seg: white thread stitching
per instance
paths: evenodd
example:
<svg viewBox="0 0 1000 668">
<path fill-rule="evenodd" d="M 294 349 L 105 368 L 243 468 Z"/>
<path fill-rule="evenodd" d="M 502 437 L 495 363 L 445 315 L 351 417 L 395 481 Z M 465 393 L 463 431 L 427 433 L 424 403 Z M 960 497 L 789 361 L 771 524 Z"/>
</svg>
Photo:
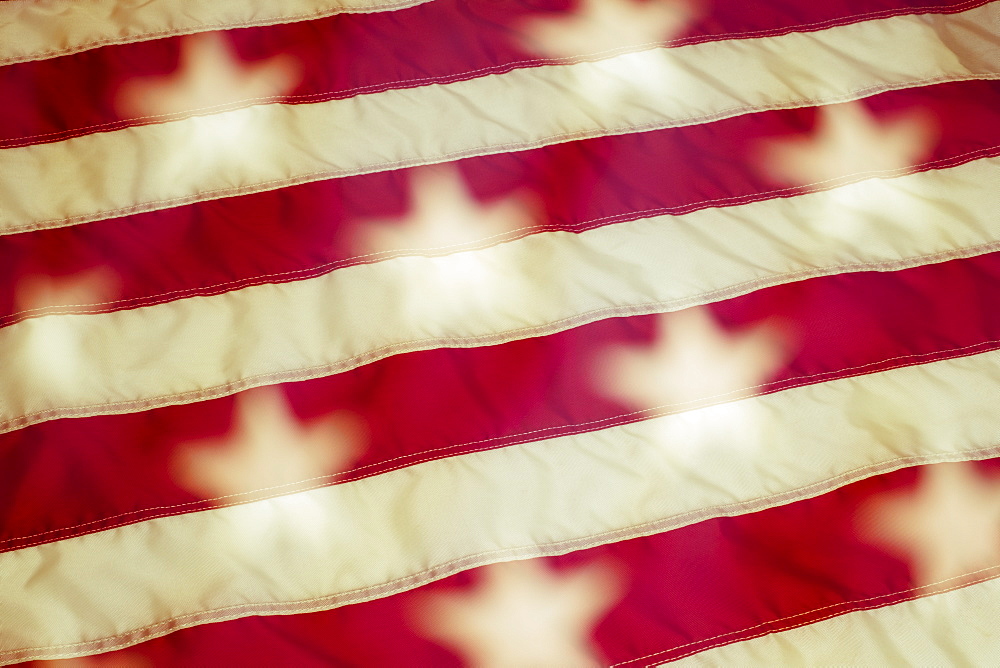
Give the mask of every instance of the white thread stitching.
<svg viewBox="0 0 1000 668">
<path fill-rule="evenodd" d="M 574 230 L 586 231 L 617 222 L 630 222 L 661 215 L 683 215 L 707 208 L 735 206 L 774 199 L 806 189 L 816 192 L 825 192 L 859 182 L 871 177 L 889 178 L 960 166 L 980 157 L 996 157 L 1000 144 L 918 164 L 912 167 L 857 172 L 800 186 L 774 189 L 751 194 L 703 200 L 676 206 L 658 207 L 556 225 L 552 224 L 536 225 L 518 231 L 498 233 L 484 237 L 478 241 L 424 248 L 386 250 L 356 255 L 300 269 L 278 272 L 200 287 L 171 290 L 144 296 L 87 304 L 73 304 L 23 309 L 0 317 L 0 327 L 9 326 L 37 315 L 86 315 L 106 312 L 110 309 L 93 308 L 103 306 L 147 306 L 171 301 L 184 295 L 211 296 L 238 289 L 268 284 L 278 284 L 325 275 L 336 269 L 401 257 L 435 257 L 449 253 L 484 249 L 502 242 L 513 241 L 542 232 Z"/>
<path fill-rule="evenodd" d="M 211 610 L 179 615 L 121 634 L 110 636 L 96 640 L 73 643 L 58 644 L 0 652 L 0 657 L 32 651 L 64 647 L 79 647 L 91 644 L 102 644 L 126 635 L 134 635 L 168 622 L 173 622 L 194 617 L 207 617 L 216 613 L 268 607 L 268 603 L 247 603 L 221 607 Z M 493 555 L 512 552 L 512 547 L 499 550 L 490 550 L 467 556 L 412 574 L 404 579 L 413 579 L 420 576 L 447 569 L 449 565 Z M 342 598 L 347 595 L 355 595 L 355 600 L 363 598 L 363 592 L 385 588 L 390 582 L 377 585 L 370 585 L 338 594 L 307 598 L 289 602 L 296 604 L 309 603 Z M 958 579 L 960 583 L 946 589 L 933 592 L 944 593 L 992 579 L 997 576 L 986 577 L 972 582 L 961 582 L 972 575 L 997 569 L 1000 565 L 997 565 L 939 581 L 925 586 L 933 587 Z M 888 598 L 909 593 L 919 588 L 913 588 L 859 600 L 857 602 Z M 536 548 L 549 548 L 577 542 L 573 539 L 534 546 Z M 614 668 L 623 664 L 656 656 L 673 650 L 664 651 L 613 665 L 608 668 Z M 810 613 L 805 612 L 771 621 L 772 623 L 789 619 Z M 839 604 L 833 604 L 816 609 L 816 611 L 834 607 Z M 593 536 L 597 537 L 609 531 Z"/>
<path fill-rule="evenodd" d="M 212 113 L 274 102 L 297 103 L 308 101 L 326 101 L 346 98 L 361 94 L 410 88 L 432 83 L 453 83 L 491 74 L 506 73 L 518 68 L 551 65 L 569 65 L 598 60 L 603 58 L 661 47 L 672 47 L 713 42 L 785 35 L 794 32 L 814 32 L 825 28 L 847 25 L 868 19 L 898 16 L 917 16 L 927 14 L 948 15 L 986 4 L 992 0 L 970 0 L 958 4 L 918 8 L 908 7 L 864 13 L 821 21 L 754 31 L 722 33 L 646 43 L 570 57 L 526 59 L 444 75 L 412 78 L 358 86 L 330 92 L 282 96 L 265 96 L 250 98 L 236 102 L 199 107 L 180 112 L 133 117 L 68 130 L 27 135 L 11 140 L 0 140 L 0 146 L 10 148 L 48 143 L 85 135 L 103 128 L 118 126 L 130 126 L 136 121 L 171 121 L 205 113 Z M 55 136 L 59 138 L 38 142 L 31 140 Z"/>
<path fill-rule="evenodd" d="M 116 217 L 191 203 L 259 192 L 316 181 L 421 165 L 438 164 L 469 157 L 536 148 L 560 142 L 692 125 L 775 109 L 789 109 L 842 103 L 872 94 L 924 85 L 972 80 L 992 81 L 1000 78 L 1000 73 L 947 75 L 890 84 L 876 84 L 826 98 L 814 98 L 762 105 L 734 107 L 707 114 L 679 119 L 548 135 L 528 142 L 509 142 L 444 154 L 433 158 L 413 158 L 360 166 L 349 169 L 322 170 L 300 174 L 296 176 L 265 180 L 246 186 L 220 188 L 202 191 L 196 194 L 151 200 L 123 207 L 5 227 L 0 232 L 4 235 L 75 224 Z"/>
<path fill-rule="evenodd" d="M 716 643 L 672 658 L 673 661 L 720 646 L 733 642 L 741 642 L 772 633 L 778 633 L 829 619 L 838 615 L 861 610 L 868 610 L 884 606 L 878 604 L 868 605 L 856 605 L 872 601 L 889 599 L 920 591 L 923 587 L 913 587 L 905 590 L 849 601 L 844 601 L 761 623 L 739 630 L 688 643 L 647 655 L 612 664 L 609 668 L 614 668 L 669 653 L 690 646 L 729 636 L 738 635 L 754 629 L 777 624 L 798 617 L 810 615 L 823 610 L 840 607 L 849 608 L 843 613 L 833 613 L 827 616 L 769 630 L 744 638 Z M 969 576 L 998 570 L 999 564 L 945 579 L 925 586 L 936 590 L 925 595 L 906 600 L 919 600 L 934 595 L 945 593 L 995 579 L 1000 575 L 996 573 L 973 581 L 966 581 Z M 959 581 L 954 585 L 944 589 L 936 589 L 937 586 L 953 580 Z"/>
<path fill-rule="evenodd" d="M 773 286 L 783 284 L 775 281 L 762 282 L 759 278 L 746 281 L 696 296 L 668 301 L 656 301 L 617 307 L 602 308 L 560 319 L 541 325 L 470 337 L 425 339 L 387 345 L 329 364 L 295 370 L 267 373 L 209 388 L 139 400 L 91 404 L 65 409 L 46 409 L 0 422 L 0 433 L 27 426 L 42 420 L 63 417 L 86 417 L 107 414 L 107 410 L 90 412 L 86 409 L 144 409 L 166 405 L 165 401 L 179 400 L 173 403 L 185 403 L 223 396 L 266 384 L 270 380 L 289 382 L 309 379 L 336 372 L 343 372 L 402 351 L 408 352 L 428 349 L 424 346 L 444 346 L 450 343 L 456 348 L 510 341 L 522 336 L 543 335 L 559 331 L 559 327 L 582 323 L 601 316 L 618 317 L 629 314 L 638 315 L 649 309 L 687 308 L 684 304 L 693 306 L 712 298 L 721 299 L 755 285 Z M 879 267 L 917 266 L 913 262 L 935 259 L 954 259 L 996 250 L 1000 240 L 981 245 L 908 258 L 902 261 L 885 261 L 869 263 L 857 263 L 826 268 L 819 274 L 814 268 L 772 277 L 786 283 L 804 278 L 853 271 L 875 270 Z"/>
<path fill-rule="evenodd" d="M 375 13 L 419 6 L 432 0 L 403 0 L 399 2 L 356 8 L 345 8 L 339 7 L 285 16 L 227 23 L 201 24 L 194 28 L 185 28 L 146 32 L 119 38 L 106 38 L 64 48 L 33 52 L 26 56 L 12 56 L 0 59 L 0 65 L 37 61 L 65 55 L 70 55 L 98 47 L 133 43 L 174 36 L 180 36 L 201 32 L 277 25 L 327 17 L 340 14 Z"/>
<path fill-rule="evenodd" d="M 303 492 L 361 479 L 456 455 L 487 451 L 497 446 L 470 447 L 485 443 L 502 442 L 499 447 L 510 447 L 539 441 L 537 434 L 551 433 L 550 438 L 571 436 L 596 430 L 595 425 L 608 423 L 610 427 L 619 426 L 680 413 L 668 409 L 684 405 L 695 405 L 744 391 L 767 386 L 763 384 L 701 399 L 674 403 L 565 426 L 544 428 L 446 446 L 403 455 L 358 467 L 336 475 L 336 480 L 329 481 L 332 476 L 317 476 L 299 481 L 185 503 L 153 507 L 109 516 L 101 519 L 51 530 L 0 540 L 2 546 L 49 534 L 66 532 L 58 541 L 92 532 L 91 530 L 78 532 L 73 530 L 86 526 L 105 523 L 118 518 L 139 516 L 134 522 L 183 514 L 185 509 L 192 509 L 205 503 L 213 503 L 217 507 L 228 507 L 285 496 L 292 489 L 315 480 L 328 480 L 324 483 L 304 487 L 294 491 Z M 919 353 L 894 357 L 839 370 L 806 375 L 780 381 L 773 390 L 739 397 L 747 399 L 814 384 L 806 379 L 833 376 L 835 380 L 860 377 L 867 374 L 919 365 L 919 358 L 934 357 L 934 362 L 961 357 L 958 352 L 1000 343 L 1000 338 L 935 353 Z M 881 365 L 897 359 L 908 359 L 905 363 L 889 366 L 865 373 L 838 375 L 843 372 Z M 102 531 L 132 524 L 133 520 L 107 524 L 96 530 Z M 45 539 L 17 545 L 16 550 L 50 542 Z M 846 476 L 868 468 L 863 466 L 841 473 L 837 477 Z M 400 460 L 411 460 L 395 466 L 383 468 L 386 464 Z M 230 503 L 214 503 L 221 500 L 238 497 L 243 499 Z M 379 470 L 363 475 L 353 475 L 359 471 L 374 468 Z M 723 508 L 742 505 L 749 502 L 736 502 L 716 507 Z M 428 457 L 428 453 L 454 451 L 452 455 L 440 454 Z M 269 495 L 259 495 L 272 490 L 283 490 Z M 159 513 L 154 511 L 179 509 L 175 512 Z M 708 403 L 705 407 L 718 404 Z"/>
</svg>

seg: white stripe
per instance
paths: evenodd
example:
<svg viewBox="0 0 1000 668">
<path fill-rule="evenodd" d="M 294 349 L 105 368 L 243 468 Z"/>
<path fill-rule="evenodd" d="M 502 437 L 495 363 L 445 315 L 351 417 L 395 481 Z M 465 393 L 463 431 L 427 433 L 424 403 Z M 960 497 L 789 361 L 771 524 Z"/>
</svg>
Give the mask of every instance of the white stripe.
<svg viewBox="0 0 1000 668">
<path fill-rule="evenodd" d="M 320 277 L 289 283 L 254 286 L 219 295 L 191 298 L 113 313 L 52 315 L 26 320 L 0 330 L 0 432 L 56 417 L 128 412 L 228 394 L 244 388 L 337 373 L 396 353 L 440 347 L 471 347 L 548 334 L 612 316 L 669 311 L 740 295 L 763 287 L 819 275 L 866 270 L 891 270 L 996 250 L 1000 234 L 1000 190 L 1000 158 L 976 160 L 962 166 L 884 180 L 872 179 L 825 192 L 616 224 L 580 233 L 539 233 L 488 248 L 435 257 L 409 256 L 340 269 Z"/>
<path fill-rule="evenodd" d="M 512 558 L 564 553 L 596 545 L 660 532 L 718 516 L 739 515 L 817 495 L 867 476 L 923 462 L 997 456 L 996 437 L 1000 430 L 1000 351 L 838 380 L 612 428 L 431 461 L 354 482 L 239 505 L 162 518 L 0 554 L 0 661 L 106 649 L 195 624 L 256 614 L 304 612 L 382 597 L 474 566 Z"/>
<path fill-rule="evenodd" d="M 872 610 L 860 611 L 812 624 L 707 651 L 683 660 L 663 665 L 732 666 L 969 666 L 995 665 L 1000 654 L 1000 635 L 996 631 L 996 621 L 1000 616 L 1000 579 L 991 579 L 968 587 Z"/>
<path fill-rule="evenodd" d="M 128 43 L 206 31 L 304 21 L 340 13 L 386 11 L 421 4 L 430 0 L 151 0 L 123 2 L 119 0 L 12 0 L 0 3 L 0 65 L 52 58 L 106 45 Z"/>
<path fill-rule="evenodd" d="M 596 62 L 529 68 L 460 82 L 389 91 L 314 104 L 257 106 L 218 114 L 77 137 L 62 141 L 0 150 L 0 173 L 18 174 L 16 179 L 0 180 L 0 231 L 10 232 L 65 225 L 311 181 L 477 155 L 523 149 L 582 138 L 698 123 L 765 109 L 796 107 L 854 99 L 891 89 L 944 81 L 1000 77 L 1000 48 L 983 38 L 980 24 L 997 21 L 998 3 L 951 15 L 900 16 L 808 33 L 700 44 L 628 54 Z M 622 77 L 638 71 L 655 81 L 620 90 Z"/>
</svg>

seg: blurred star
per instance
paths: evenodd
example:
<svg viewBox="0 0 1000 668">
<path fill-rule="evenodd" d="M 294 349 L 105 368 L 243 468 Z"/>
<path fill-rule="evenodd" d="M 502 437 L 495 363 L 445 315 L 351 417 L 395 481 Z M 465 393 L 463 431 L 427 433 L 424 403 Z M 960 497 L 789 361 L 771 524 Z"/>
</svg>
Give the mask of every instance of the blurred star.
<svg viewBox="0 0 1000 668">
<path fill-rule="evenodd" d="M 851 176 L 897 175 L 911 168 L 928 156 L 934 148 L 938 132 L 928 115 L 916 112 L 900 114 L 886 121 L 877 121 L 861 102 L 856 101 L 819 107 L 816 129 L 811 136 L 767 140 L 760 145 L 761 168 L 771 178 L 778 182 L 801 186 L 819 186 Z"/>
<path fill-rule="evenodd" d="M 960 462 L 922 467 L 917 489 L 907 492 L 889 492 L 875 498 L 861 511 L 861 531 L 868 540 L 909 561 L 915 584 L 925 589 L 943 585 L 954 585 L 956 581 L 975 577 L 975 571 L 1000 566 L 1000 485 L 980 474 L 972 463 Z"/>
<path fill-rule="evenodd" d="M 420 256 L 416 258 L 402 258 L 394 263 L 402 271 L 409 273 L 408 289 L 388 292 L 384 297 L 389 308 L 407 313 L 433 323 L 443 331 L 450 327 L 464 328 L 472 313 L 489 313 L 490 305 L 529 299 L 538 289 L 537 275 L 542 271 L 526 254 L 517 253 L 517 242 L 528 236 L 540 218 L 540 209 L 534 197 L 515 192 L 484 203 L 479 202 L 467 188 L 461 174 L 453 165 L 416 168 L 408 172 L 411 189 L 410 206 L 403 216 L 393 219 L 358 221 L 352 228 L 349 243 L 358 257 L 373 260 L 387 259 L 397 255 Z"/>
<path fill-rule="evenodd" d="M 98 311 L 115 301 L 120 295 L 121 285 L 119 276 L 106 266 L 91 269 L 60 277 L 38 274 L 26 275 L 18 281 L 15 291 L 15 312 L 32 316 L 47 316 L 26 320 L 20 326 L 26 337 L 19 351 L 20 360 L 27 366 L 29 375 L 47 384 L 49 393 L 57 393 L 62 390 L 72 391 L 79 386 L 82 362 L 86 357 L 83 330 L 87 325 L 87 321 L 71 314 Z"/>
<path fill-rule="evenodd" d="M 707 309 L 696 307 L 674 313 L 661 315 L 657 338 L 652 345 L 646 348 L 635 346 L 613 346 L 602 358 L 596 386 L 634 409 L 644 410 L 714 398 L 729 400 L 745 397 L 773 378 L 789 357 L 788 342 L 778 329 L 770 324 L 761 324 L 730 334 L 721 328 Z"/>
<path fill-rule="evenodd" d="M 499 241 L 509 237 L 514 232 L 534 225 L 537 216 L 535 204 L 522 196 L 514 195 L 486 204 L 478 202 L 468 190 L 459 171 L 451 166 L 421 167 L 410 172 L 412 200 L 409 212 L 401 219 L 366 223 L 355 244 L 363 252 L 458 250 L 488 241 Z"/>
<path fill-rule="evenodd" d="M 521 24 L 522 40 L 526 49 L 543 57 L 557 59 L 619 51 L 645 46 L 657 46 L 675 37 L 692 21 L 695 13 L 691 3 L 685 0 L 578 0 L 575 9 L 555 16 L 531 18 Z"/>
<path fill-rule="evenodd" d="M 417 625 L 427 637 L 453 649 L 471 665 L 486 668 L 521 666 L 597 666 L 600 662 L 590 640 L 594 628 L 621 597 L 621 585 L 615 572 L 605 565 L 593 564 L 566 571 L 555 571 L 546 566 L 544 561 L 536 559 L 490 565 L 479 570 L 482 580 L 472 591 L 425 594 L 421 602 Z"/>
<path fill-rule="evenodd" d="M 301 76 L 300 67 L 290 56 L 280 55 L 255 63 L 243 63 L 233 51 L 222 33 L 206 32 L 183 37 L 179 68 L 171 75 L 136 78 L 124 84 L 119 92 L 118 103 L 120 112 L 131 117 L 145 117 L 171 115 L 200 110 L 220 110 L 244 102 L 278 101 L 299 83 Z"/>
<path fill-rule="evenodd" d="M 276 489 L 286 493 L 297 483 L 312 481 L 347 469 L 360 455 L 363 449 L 363 429 L 357 417 L 345 412 L 338 412 L 303 426 L 291 411 L 280 389 L 276 387 L 263 387 L 241 393 L 236 398 L 234 426 L 225 438 L 186 444 L 179 449 L 174 464 L 177 482 L 191 492 L 210 499 Z"/>
<path fill-rule="evenodd" d="M 83 307 L 106 304 L 112 301 L 119 295 L 121 287 L 119 277 L 109 268 L 102 266 L 60 277 L 40 274 L 26 275 L 18 281 L 16 292 L 16 311 L 30 313 L 49 310 L 65 312 L 70 307 L 76 306 Z"/>
</svg>

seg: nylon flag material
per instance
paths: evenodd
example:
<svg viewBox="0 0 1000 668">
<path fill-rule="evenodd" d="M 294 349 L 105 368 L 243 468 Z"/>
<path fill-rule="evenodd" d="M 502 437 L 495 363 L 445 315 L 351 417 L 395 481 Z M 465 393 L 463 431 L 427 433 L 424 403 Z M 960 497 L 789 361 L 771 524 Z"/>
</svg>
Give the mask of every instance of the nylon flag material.
<svg viewBox="0 0 1000 668">
<path fill-rule="evenodd" d="M 1000 653 L 1000 359 L 1000 3 L 977 0 L 315 0 L 16 0 L 0 3 L 0 433 L 0 662 L 105 666 L 539 666 L 992 664 Z"/>
</svg>

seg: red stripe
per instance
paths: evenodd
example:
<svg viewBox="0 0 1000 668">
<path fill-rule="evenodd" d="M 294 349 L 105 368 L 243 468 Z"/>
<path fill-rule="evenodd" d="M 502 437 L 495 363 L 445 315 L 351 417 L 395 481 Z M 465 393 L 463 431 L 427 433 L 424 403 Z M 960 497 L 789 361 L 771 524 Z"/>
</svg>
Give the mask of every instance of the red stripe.
<svg viewBox="0 0 1000 668">
<path fill-rule="evenodd" d="M 25 312 L 26 305 L 15 304 L 15 290 L 0 293 L 0 326 L 46 312 L 95 312 L 142 306 L 194 295 L 209 295 L 259 283 L 277 283 L 320 275 L 339 267 L 373 259 L 360 257 L 351 240 L 370 220 L 400 217 L 409 203 L 410 169 L 332 180 L 80 225 L 0 237 L 0 281 L 12 286 L 33 275 L 64 276 L 99 266 L 118 276 L 120 291 L 112 301 L 96 297 L 77 306 Z M 810 131 L 816 108 L 753 113 L 709 124 L 566 143 L 535 150 L 465 159 L 456 163 L 475 197 L 487 203 L 515 192 L 528 192 L 544 203 L 544 228 L 574 232 L 641 217 L 735 204 L 801 193 L 757 173 L 759 139 Z M 924 108 L 936 118 L 941 129 L 941 141 L 918 169 L 941 168 L 999 152 L 1000 124 L 995 123 L 995 109 L 1000 108 L 1000 82 L 970 81 L 886 93 L 864 100 L 878 120 L 890 122 L 897 113 Z"/>
<path fill-rule="evenodd" d="M 371 14 L 344 14 L 313 21 L 226 31 L 241 60 L 253 64 L 283 53 L 294 57 L 304 69 L 302 82 L 283 99 L 287 103 L 313 102 L 390 89 L 461 80 L 546 63 L 521 49 L 514 26 L 527 16 L 544 16 L 572 5 L 566 0 L 438 0 L 411 9 Z M 106 131 L 159 119 L 136 120 L 116 108 L 116 96 L 123 83 L 136 77 L 169 75 L 177 67 L 182 36 L 164 39 L 104 47 L 58 58 L 13 64 L 0 71 L 0 147 L 55 141 L 94 131 Z M 672 45 L 730 38 L 758 37 L 815 29 L 900 14 L 958 12 L 984 3 L 988 0 L 835 0 L 800 4 L 787 0 L 762 13 L 747 3 L 715 3 L 710 15 L 690 26 Z"/>
<path fill-rule="evenodd" d="M 905 563 L 859 538 L 854 518 L 861 506 L 881 492 L 914 490 L 918 475 L 929 467 L 915 467 L 869 478 L 816 497 L 738 517 L 714 519 L 652 536 L 623 541 L 542 560 L 548 568 L 564 572 L 593 563 L 613 564 L 619 570 L 626 594 L 596 626 L 591 638 L 608 663 L 649 666 L 718 646 L 859 610 L 887 606 L 919 595 Z M 93 658 L 98 666 L 123 658 L 144 659 L 155 665 L 383 665 L 460 666 L 462 658 L 415 633 L 413 620 L 421 614 L 428 594 L 474 588 L 481 579 L 478 568 L 397 595 L 327 611 L 289 616 L 252 617 L 190 628 L 120 651 Z M 984 476 L 997 480 L 1000 459 L 974 464 Z"/>
<path fill-rule="evenodd" d="M 430 459 L 623 424 L 651 417 L 601 395 L 591 374 L 601 353 L 611 344 L 647 345 L 658 331 L 658 315 L 604 320 L 557 334 L 483 348 L 433 350 L 399 355 L 335 376 L 283 385 L 296 414 L 305 422 L 345 408 L 358 414 L 370 427 L 370 442 L 366 454 L 348 473 L 309 484 L 313 486 L 355 479 Z M 799 347 L 796 356 L 758 393 L 995 349 L 1000 338 L 1000 311 L 992 307 L 1000 297 L 1000 253 L 888 273 L 872 272 L 825 277 L 769 288 L 712 306 L 713 314 L 726 329 L 735 330 L 773 318 L 786 322 Z M 131 414 L 56 420 L 0 435 L 0 549 L 8 550 L 159 516 L 181 513 L 211 506 L 187 492 L 170 477 L 171 460 L 180 444 L 225 435 L 232 415 L 233 397 Z"/>
</svg>

